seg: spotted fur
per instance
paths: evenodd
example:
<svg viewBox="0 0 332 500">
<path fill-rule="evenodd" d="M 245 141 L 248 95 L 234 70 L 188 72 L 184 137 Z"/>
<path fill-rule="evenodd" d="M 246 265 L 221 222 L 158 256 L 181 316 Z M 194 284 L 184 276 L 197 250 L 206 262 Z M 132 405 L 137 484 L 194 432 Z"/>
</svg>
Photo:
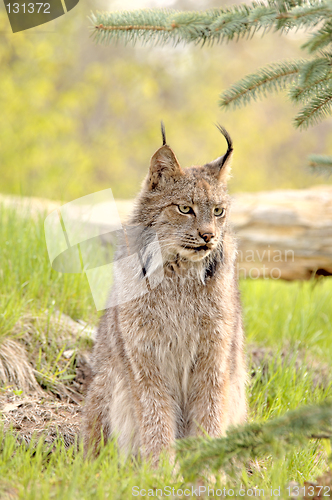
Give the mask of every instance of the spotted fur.
<svg viewBox="0 0 332 500">
<path fill-rule="evenodd" d="M 149 171 L 135 205 L 134 211 L 129 221 L 129 227 L 138 228 L 136 236 L 119 244 L 118 258 L 124 257 L 130 246 L 132 252 L 139 252 L 152 238 L 151 234 L 157 234 L 162 256 L 163 280 L 140 297 L 107 309 L 100 324 L 94 349 L 94 376 L 86 401 L 84 413 L 84 433 L 86 446 L 98 447 L 102 434 L 105 440 L 116 437 L 120 450 L 152 458 L 156 464 L 162 449 L 170 449 L 175 439 L 205 433 L 215 437 L 223 435 L 228 427 L 245 421 L 247 410 L 245 391 L 246 371 L 243 350 L 243 334 L 240 302 L 235 270 L 236 246 L 229 224 L 230 201 L 226 187 L 232 153 L 232 142 L 226 131 L 219 127 L 227 142 L 228 148 L 226 154 L 206 165 L 182 169 L 170 147 L 166 143 L 165 131 L 162 127 L 163 145 L 152 157 Z M 151 256 L 143 256 L 141 279 L 159 272 Z M 110 297 L 119 293 L 116 280 Z M 216 216 L 215 211 L 219 212 L 224 209 L 223 216 Z"/>
</svg>

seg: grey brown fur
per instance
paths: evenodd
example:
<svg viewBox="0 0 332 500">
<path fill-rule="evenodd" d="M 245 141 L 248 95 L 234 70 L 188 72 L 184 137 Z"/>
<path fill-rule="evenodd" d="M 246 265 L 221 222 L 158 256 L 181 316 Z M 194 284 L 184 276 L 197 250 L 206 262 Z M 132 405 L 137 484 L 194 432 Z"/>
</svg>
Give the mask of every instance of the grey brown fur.
<svg viewBox="0 0 332 500">
<path fill-rule="evenodd" d="M 120 450 L 152 458 L 156 464 L 162 449 L 170 449 L 175 439 L 205 432 L 214 437 L 223 435 L 228 427 L 245 421 L 247 410 L 245 391 L 246 373 L 243 350 L 243 334 L 240 303 L 235 270 L 236 246 L 228 223 L 230 202 L 226 187 L 232 152 L 232 143 L 226 131 L 219 127 L 227 141 L 228 147 L 226 154 L 206 165 L 182 169 L 166 140 L 163 129 L 163 146 L 152 156 L 149 172 L 144 182 L 129 223 L 129 227 L 137 227 L 137 236 L 119 245 L 118 257 L 126 256 L 131 246 L 131 252 L 139 252 L 152 238 L 151 234 L 157 234 L 161 250 L 163 279 L 157 286 L 147 285 L 149 291 L 139 297 L 107 309 L 101 321 L 94 349 L 94 377 L 88 393 L 84 413 L 84 433 L 86 446 L 98 447 L 102 433 L 105 439 L 116 437 Z M 154 273 L 161 273 L 148 257 L 140 280 L 148 273 L 152 284 Z M 120 294 L 116 278 L 111 294 L 112 299 Z"/>
</svg>

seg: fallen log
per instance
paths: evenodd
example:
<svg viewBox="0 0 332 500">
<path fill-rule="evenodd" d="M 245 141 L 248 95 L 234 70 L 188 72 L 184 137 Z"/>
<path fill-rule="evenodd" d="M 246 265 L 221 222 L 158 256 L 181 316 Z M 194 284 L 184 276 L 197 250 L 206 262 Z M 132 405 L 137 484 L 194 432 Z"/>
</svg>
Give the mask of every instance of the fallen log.
<svg viewBox="0 0 332 500">
<path fill-rule="evenodd" d="M 238 272 L 240 276 L 254 278 L 266 278 L 291 280 L 300 279 L 308 279 L 314 275 L 332 276 L 332 186 L 323 186 L 302 190 L 281 190 L 234 195 L 231 217 L 239 245 L 238 266 Z"/>
<path fill-rule="evenodd" d="M 231 219 L 238 241 L 238 257 L 237 270 L 239 276 L 254 279 L 261 278 L 266 279 L 305 280 L 315 276 L 332 276 L 332 186 L 321 186 L 303 190 L 281 190 L 233 195 Z M 39 213 L 43 211 L 50 211 L 60 207 L 60 203 L 32 198 L 24 198 L 0 195 L 0 204 L 16 207 L 21 213 Z M 100 235 L 111 229 L 110 218 L 102 211 L 95 214 L 95 218 L 90 217 L 89 224 L 100 229 Z M 125 221 L 133 206 L 132 200 L 116 200 L 116 206 L 121 222 Z"/>
<path fill-rule="evenodd" d="M 240 277 L 255 279 L 259 278 L 268 279 L 307 280 L 314 276 L 327 276 L 332 275 L 332 186 L 320 186 L 314 188 L 299 190 L 280 190 L 251 193 L 239 193 L 232 196 L 231 220 L 238 242 L 238 253 L 237 272 Z M 132 208 L 132 201 L 116 201 L 120 219 L 124 220 Z"/>
</svg>

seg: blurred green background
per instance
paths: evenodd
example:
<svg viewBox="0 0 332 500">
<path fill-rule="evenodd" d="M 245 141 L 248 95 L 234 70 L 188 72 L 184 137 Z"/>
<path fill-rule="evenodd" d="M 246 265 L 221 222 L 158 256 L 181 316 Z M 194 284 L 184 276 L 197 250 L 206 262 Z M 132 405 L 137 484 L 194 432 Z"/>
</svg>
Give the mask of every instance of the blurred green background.
<svg viewBox="0 0 332 500">
<path fill-rule="evenodd" d="M 304 32 L 282 36 L 273 34 L 218 46 L 165 47 L 159 48 L 117 45 L 105 46 L 95 45 L 90 37 L 88 17 L 91 11 L 155 7 L 169 7 L 177 9 L 203 9 L 231 3 L 223 1 L 122 1 L 83 0 L 66 15 L 41 27 L 13 34 L 2 2 L 0 11 L 0 193 L 42 197 L 67 201 L 110 186 L 116 198 L 130 198 L 135 195 L 146 173 L 151 155 L 161 145 L 160 120 L 165 122 L 168 141 L 183 166 L 207 162 L 224 153 L 226 144 L 214 126 L 217 121 L 227 128 L 234 141 L 235 152 L 231 192 L 305 187 L 326 182 L 325 177 L 313 176 L 306 167 L 306 156 L 311 153 L 331 153 L 332 135 L 331 120 L 304 132 L 297 131 L 291 126 L 295 111 L 284 95 L 277 95 L 239 110 L 224 112 L 218 108 L 219 93 L 240 78 L 266 64 L 281 59 L 302 56 L 300 47 L 307 36 Z"/>
</svg>

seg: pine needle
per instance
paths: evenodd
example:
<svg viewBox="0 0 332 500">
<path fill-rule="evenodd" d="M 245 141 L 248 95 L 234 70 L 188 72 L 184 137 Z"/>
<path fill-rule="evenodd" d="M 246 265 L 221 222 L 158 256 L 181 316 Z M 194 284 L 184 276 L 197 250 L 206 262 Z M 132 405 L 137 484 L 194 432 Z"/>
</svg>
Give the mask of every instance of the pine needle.
<svg viewBox="0 0 332 500">
<path fill-rule="evenodd" d="M 243 105 L 260 96 L 264 96 L 271 91 L 276 91 L 287 88 L 285 87 L 296 78 L 301 68 L 305 61 L 293 61 L 270 65 L 260 69 L 258 72 L 247 76 L 235 84 L 221 95 L 221 99 L 219 103 L 221 107 L 226 107 L 230 105 L 238 106 Z"/>
<path fill-rule="evenodd" d="M 332 110 L 332 87 L 327 87 L 326 89 L 322 89 L 318 95 L 310 100 L 304 108 L 300 112 L 295 118 L 294 122 L 296 127 L 304 129 L 319 122 L 323 119 L 330 115 Z"/>
<path fill-rule="evenodd" d="M 270 455 L 282 456 L 287 448 L 297 446 L 304 443 L 309 439 L 319 436 L 330 439 L 332 435 L 332 401 L 314 406 L 306 406 L 287 413 L 283 416 L 263 423 L 252 423 L 230 430 L 225 438 L 207 439 L 202 437 L 179 440 L 177 444 L 177 451 L 183 474 L 187 477 L 192 477 L 205 469 L 217 472 L 220 468 L 229 473 L 251 459 L 260 458 Z"/>
<path fill-rule="evenodd" d="M 332 78 L 332 67 L 331 63 L 332 59 L 331 54 L 323 54 L 323 57 L 311 60 L 303 64 L 299 73 L 299 77 L 296 85 L 290 88 L 289 94 L 291 99 L 295 102 L 306 102 L 320 94 L 320 92 L 330 85 Z"/>
<path fill-rule="evenodd" d="M 324 172 L 325 173 L 329 175 L 332 175 L 332 156 L 322 155 L 310 155 L 309 158 L 309 166 L 315 170 L 316 171 Z"/>
<path fill-rule="evenodd" d="M 317 32 L 312 34 L 310 40 L 301 46 L 303 49 L 307 49 L 311 53 L 324 48 L 332 43 L 332 25 L 331 14 L 330 14 L 326 23 Z"/>
<path fill-rule="evenodd" d="M 246 36 L 250 36 L 259 31 L 267 32 L 272 29 L 283 32 L 295 29 L 311 28 L 332 17 L 332 8 L 329 1 L 312 0 L 311 3 L 296 1 L 270 1 L 266 3 L 254 1 L 249 5 L 236 5 L 229 8 L 200 11 L 188 11 L 182 12 L 166 9 L 150 9 L 116 12 L 97 12 L 90 17 L 92 35 L 96 42 L 105 44 L 114 41 L 122 40 L 126 43 L 134 44 L 137 42 L 163 44 L 167 42 L 199 43 L 228 41 Z"/>
<path fill-rule="evenodd" d="M 98 12 L 91 15 L 91 24 L 92 36 L 97 43 L 107 43 L 122 41 L 133 45 L 139 41 L 144 44 L 161 45 L 170 42 L 176 45 L 180 43 L 209 44 L 226 42 L 244 37 L 249 38 L 260 31 L 264 34 L 272 30 L 286 33 L 293 30 L 318 28 L 301 48 L 315 54 L 322 49 L 326 50 L 325 54 L 317 54 L 312 60 L 285 61 L 264 67 L 236 83 L 221 95 L 219 103 L 221 107 L 240 106 L 273 92 L 289 88 L 289 96 L 294 103 L 301 102 L 305 105 L 295 118 L 294 123 L 296 127 L 305 128 L 324 119 L 332 114 L 331 100 L 332 76 L 332 0 L 256 0 L 251 3 L 203 11 L 180 11 L 165 9 L 138 10 L 118 12 Z"/>
</svg>

